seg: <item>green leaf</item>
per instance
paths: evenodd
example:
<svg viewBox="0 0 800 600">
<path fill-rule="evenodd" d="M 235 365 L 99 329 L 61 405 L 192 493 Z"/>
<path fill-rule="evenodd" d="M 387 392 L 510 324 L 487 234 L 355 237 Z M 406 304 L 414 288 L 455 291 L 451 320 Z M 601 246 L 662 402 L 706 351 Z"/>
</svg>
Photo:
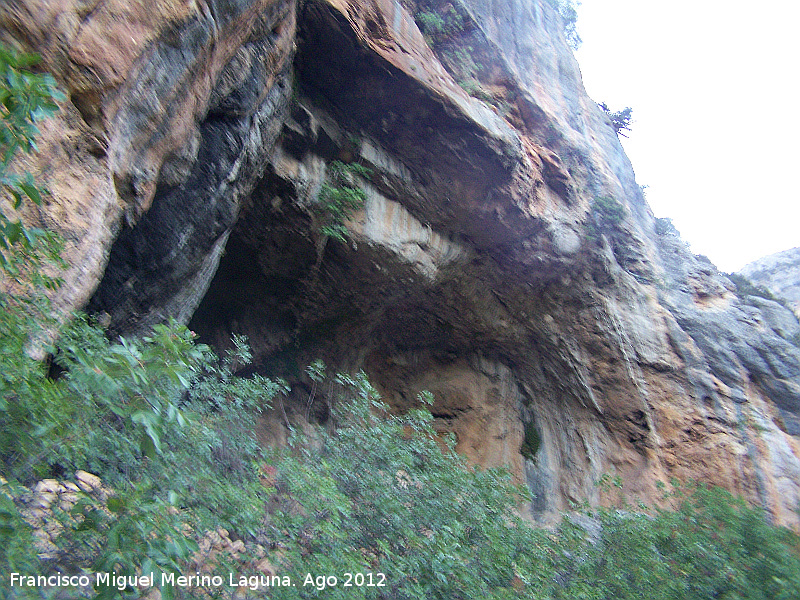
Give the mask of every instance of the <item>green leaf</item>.
<svg viewBox="0 0 800 600">
<path fill-rule="evenodd" d="M 32 432 L 35 437 L 41 437 L 47 435 L 56 427 L 56 423 L 49 422 L 41 424 L 34 428 L 33 432 Z"/>
<path fill-rule="evenodd" d="M 37 205 L 40 205 L 42 201 L 41 194 L 39 188 L 31 182 L 25 182 L 20 184 L 20 188 L 28 197 L 32 201 Z"/>
<path fill-rule="evenodd" d="M 157 447 L 153 438 L 145 432 L 141 435 L 140 448 L 141 452 L 146 456 L 151 459 L 155 459 L 159 451 Z"/>
<path fill-rule="evenodd" d="M 175 592 L 172 586 L 167 585 L 160 587 L 161 595 L 162 600 L 174 600 L 175 596 Z"/>
<path fill-rule="evenodd" d="M 145 557 L 142 562 L 142 573 L 146 576 L 150 574 L 155 572 L 156 568 L 151 558 Z"/>
<path fill-rule="evenodd" d="M 112 512 L 117 513 L 123 513 L 126 509 L 126 504 L 125 500 L 116 496 L 112 496 L 114 497 L 109 498 L 106 505 L 108 509 Z"/>
</svg>

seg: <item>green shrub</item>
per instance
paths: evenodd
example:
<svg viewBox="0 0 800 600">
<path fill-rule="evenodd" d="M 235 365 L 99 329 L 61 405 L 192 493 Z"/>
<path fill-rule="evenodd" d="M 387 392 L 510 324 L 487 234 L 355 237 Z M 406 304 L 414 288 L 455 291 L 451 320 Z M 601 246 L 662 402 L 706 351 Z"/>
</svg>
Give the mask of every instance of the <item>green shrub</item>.
<svg viewBox="0 0 800 600">
<path fill-rule="evenodd" d="M 19 53 L 0 44 L 0 193 L 10 197 L 12 208 L 18 209 L 25 198 L 39 205 L 46 190 L 36 183 L 30 173 L 14 173 L 11 167 L 19 152 L 31 153 L 36 151 L 35 137 L 39 134 L 37 123 L 57 111 L 57 102 L 66 98 L 57 88 L 55 81 L 51 75 L 34 73 L 29 69 L 40 61 L 39 56 Z M 7 277 L 17 277 L 23 274 L 40 274 L 38 269 L 25 269 L 26 261 L 37 257 L 36 249 L 39 238 L 45 237 L 49 246 L 54 244 L 53 236 L 39 229 L 30 228 L 0 211 L 0 264 Z M 25 251 L 26 256 L 20 256 L 21 249 Z"/>
<path fill-rule="evenodd" d="M 680 234 L 674 225 L 671 219 L 667 218 L 657 218 L 655 221 L 655 230 L 657 235 L 662 236 L 670 234 L 673 235 L 680 236 Z"/>
<path fill-rule="evenodd" d="M 611 197 L 597 197 L 593 203 L 589 215 L 589 219 L 587 225 L 587 234 L 589 238 L 595 241 L 599 240 L 602 234 L 612 234 L 617 231 L 627 215 L 625 207 L 615 199 Z"/>
<path fill-rule="evenodd" d="M 12 498 L 22 494 L 22 490 L 12 482 L 10 483 L 0 483 L 0 567 L 1 577 L 5 578 L 12 572 L 31 573 L 36 571 L 39 565 L 39 561 L 35 547 L 31 527 L 25 522 Z"/>
<path fill-rule="evenodd" d="M 28 357 L 31 344 L 46 337 L 46 332 L 54 326 L 43 291 L 56 289 L 60 279 L 47 271 L 64 265 L 60 258 L 61 240 L 52 233 L 29 227 L 0 211 L 0 275 L 4 292 L 0 294 L 0 422 L 0 463 L 6 467 L 3 472 L 6 477 L 12 464 L 25 470 L 33 466 L 33 459 L 43 448 L 40 442 L 52 431 L 69 427 L 72 408 L 59 406 L 58 390 L 46 379 L 46 367 Z M 63 99 L 52 76 L 33 73 L 29 69 L 40 60 L 34 55 L 20 54 L 0 44 L 0 192 L 15 210 L 21 207 L 24 197 L 38 205 L 46 191 L 34 181 L 31 173 L 13 173 L 12 165 L 19 152 L 31 153 L 36 150 L 37 123 L 57 110 L 56 101 Z"/>
<path fill-rule="evenodd" d="M 522 524 L 513 511 L 526 492 L 512 485 L 508 473 L 469 467 L 453 450 L 450 439 L 444 452 L 433 428 L 433 418 L 428 410 L 413 410 L 403 416 L 390 416 L 363 373 L 353 378 L 339 375 L 339 381 L 352 400 L 334 405 L 335 432 L 318 431 L 317 448 L 310 444 L 300 452 L 276 457 L 278 495 L 275 504 L 280 507 L 267 522 L 273 542 L 288 548 L 289 573 L 359 573 L 386 574 L 385 587 L 337 588 L 325 591 L 330 598 L 471 598 L 512 594 L 518 570 L 535 579 L 539 576 L 526 568 L 538 553 L 532 543 L 540 534 Z M 284 597 L 316 597 L 313 589 L 299 587 L 288 591 Z"/>
<path fill-rule="evenodd" d="M 0 439 L 4 453 L 2 475 L 13 483 L 19 479 L 31 485 L 38 478 L 84 469 L 93 472 L 116 492 L 106 506 L 88 498 L 63 518 L 65 529 L 58 540 L 62 549 L 57 565 L 68 570 L 91 565 L 96 570 L 131 574 L 140 569 L 179 571 L 195 545 L 191 537 L 222 526 L 253 537 L 260 526 L 267 495 L 257 476 L 261 450 L 253 433 L 253 419 L 285 385 L 262 377 L 233 378 L 231 369 L 247 360 L 249 351 L 243 338 L 236 339 L 235 349 L 220 363 L 207 348 L 193 343 L 193 333 L 175 323 L 156 327 L 153 334 L 140 341 L 122 340 L 114 345 L 84 318 L 78 318 L 61 336 L 57 361 L 65 371 L 56 382 L 48 378 L 43 366 L 22 354 L 14 365 L 13 400 L 0 415 Z M 5 523 L 7 538 L 0 561 L 10 564 L 35 560 L 26 541 L 31 536 L 12 503 L 0 509 L 0 524 Z M 39 562 L 32 572 L 47 573 L 51 566 Z M 1 337 L 0 350 L 8 350 L 9 338 Z M 99 589 L 100 597 L 111 597 L 112 591 Z M 0 315 L 0 323 L 7 321 L 9 314 Z M 187 538 L 187 522 L 194 528 Z"/>
<path fill-rule="evenodd" d="M 317 211 L 321 224 L 320 230 L 323 235 L 345 242 L 347 234 L 345 223 L 352 215 L 356 211 L 363 207 L 366 197 L 364 190 L 359 187 L 356 180 L 357 177 L 367 178 L 372 174 L 370 170 L 361 165 L 353 163 L 347 164 L 337 160 L 331 162 L 328 166 L 328 181 L 323 184 L 317 200 Z"/>
<path fill-rule="evenodd" d="M 420 10 L 415 15 L 415 19 L 421 30 L 428 44 L 433 47 L 443 43 L 465 30 L 466 25 L 464 16 L 450 3 L 445 10 L 438 12 L 434 10 Z"/>
<path fill-rule="evenodd" d="M 452 72 L 458 83 L 469 95 L 476 97 L 484 101 L 488 101 L 490 96 L 482 87 L 480 79 L 480 75 L 484 68 L 483 64 L 475 59 L 473 55 L 473 48 L 470 46 L 466 48 L 449 48 L 442 51 L 442 55 L 445 61 L 445 66 Z"/>
<path fill-rule="evenodd" d="M 162 451 L 161 437 L 174 425 L 183 426 L 185 422 L 178 405 L 181 395 L 197 381 L 202 365 L 207 359 L 208 348 L 193 344 L 193 334 L 187 329 L 174 323 L 155 326 L 152 334 L 139 341 L 120 338 L 118 343 L 109 343 L 101 330 L 89 325 L 85 319 L 79 317 L 61 336 L 56 360 L 64 372 L 69 394 L 93 403 L 92 413 L 108 411 L 110 419 L 120 422 L 120 426 L 139 438 L 140 452 L 151 458 Z"/>
<path fill-rule="evenodd" d="M 627 214 L 624 206 L 612 197 L 598 197 L 593 206 L 593 213 L 605 227 L 616 227 L 623 221 Z"/>
<path fill-rule="evenodd" d="M 84 568 L 128 574 L 140 571 L 179 570 L 195 546 L 187 533 L 187 522 L 198 528 L 235 527 L 244 533 L 257 530 L 264 501 L 255 463 L 261 453 L 251 429 L 254 416 L 285 386 L 262 377 L 234 378 L 232 372 L 250 359 L 244 339 L 234 339 L 235 349 L 220 363 L 207 346 L 194 344 L 194 333 L 175 323 L 159 325 L 144 339 L 111 341 L 85 317 L 77 316 L 61 331 L 55 348 L 49 349 L 57 366 L 52 377 L 48 365 L 29 357 L 28 348 L 58 330 L 43 290 L 58 286 L 58 279 L 44 273 L 60 266 L 59 241 L 52 233 L 31 229 L 2 215 L 0 219 L 0 266 L 8 290 L 0 295 L 0 472 L 4 480 L 0 494 L 0 566 L 26 573 L 51 574 L 54 566 L 65 570 Z M 52 112 L 59 97 L 51 77 L 25 71 L 35 60 L 0 48 L 0 188 L 18 207 L 24 196 L 37 204 L 44 192 L 28 174 L 14 175 L 8 169 L 17 151 L 35 151 L 36 121 Z M 20 484 L 30 485 L 44 477 L 70 478 L 77 469 L 91 471 L 115 491 L 107 500 L 86 495 L 67 513 L 54 513 L 63 523 L 58 561 L 40 562 L 30 527 L 22 517 L 18 504 L 27 492 Z M 100 597 L 127 595 L 110 588 L 98 590 Z M 162 590 L 165 599 L 173 590 Z"/>
<path fill-rule="evenodd" d="M 734 285 L 736 293 L 739 297 L 744 299 L 748 296 L 754 296 L 777 302 L 786 306 L 786 301 L 777 297 L 766 287 L 755 284 L 746 277 L 737 273 L 728 273 L 728 277 Z"/>
<path fill-rule="evenodd" d="M 659 510 L 655 517 L 604 510 L 599 513 L 604 533 L 600 554 L 594 556 L 591 564 L 607 597 L 626 598 L 746 598 L 750 599 L 793 598 L 800 587 L 800 560 L 798 556 L 798 538 L 788 530 L 768 524 L 761 509 L 752 509 L 723 489 L 691 484 L 683 489 L 679 487 L 674 495 L 680 501 L 677 511 Z"/>
<path fill-rule="evenodd" d="M 438 13 L 431 11 L 420 11 L 415 15 L 415 19 L 418 23 L 423 33 L 432 38 L 443 33 L 445 29 L 445 20 Z"/>
<path fill-rule="evenodd" d="M 331 598 L 591 598 L 612 600 L 645 598 L 679 600 L 686 598 L 791 598 L 800 581 L 800 539 L 788 530 L 769 525 L 760 510 L 750 508 L 723 490 L 691 485 L 672 493 L 679 510 L 599 509 L 583 517 L 568 515 L 555 532 L 532 528 L 514 516 L 516 508 L 527 492 L 514 486 L 505 472 L 470 467 L 452 451 L 452 441 L 438 441 L 429 411 L 417 408 L 402 416 L 391 416 L 364 375 L 338 378 L 349 401 L 334 404 L 335 431 L 317 431 L 313 440 L 272 458 L 277 470 L 273 509 L 266 523 L 266 539 L 274 546 L 282 548 L 286 573 L 368 573 L 377 581 L 385 573 L 385 588 L 328 588 L 324 593 Z M 297 582 L 298 588 L 281 589 L 281 598 L 315 597 L 317 590 Z M 616 477 L 606 482 L 621 487 Z"/>
</svg>

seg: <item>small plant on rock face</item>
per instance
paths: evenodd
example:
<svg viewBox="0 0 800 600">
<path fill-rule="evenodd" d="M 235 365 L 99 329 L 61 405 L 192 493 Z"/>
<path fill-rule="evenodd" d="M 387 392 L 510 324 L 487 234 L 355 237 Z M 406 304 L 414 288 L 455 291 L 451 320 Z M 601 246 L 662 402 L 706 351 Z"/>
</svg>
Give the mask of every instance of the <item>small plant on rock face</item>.
<svg viewBox="0 0 800 600">
<path fill-rule="evenodd" d="M 5 206 L 0 207 L 0 275 L 7 291 L 11 287 L 15 292 L 14 296 L 4 295 L 1 302 L 17 305 L 28 304 L 28 314 L 44 314 L 41 309 L 33 306 L 33 298 L 41 288 L 54 290 L 61 281 L 41 268 L 45 265 L 64 268 L 64 264 L 60 257 L 63 241 L 54 233 L 26 226 L 19 220 L 8 214 L 6 206 L 19 210 L 24 200 L 39 205 L 48 191 L 37 183 L 30 172 L 17 172 L 12 165 L 20 153 L 35 153 L 39 122 L 56 112 L 57 102 L 64 99 L 51 75 L 34 73 L 29 69 L 41 60 L 36 55 L 20 54 L 0 44 L 0 198 Z"/>
<path fill-rule="evenodd" d="M 541 447 L 541 437 L 534 422 L 524 423 L 524 436 L 523 443 L 520 449 L 520 454 L 528 460 L 535 460 L 540 447 Z"/>
<path fill-rule="evenodd" d="M 587 233 L 590 239 L 599 240 L 601 233 L 609 233 L 619 228 L 627 213 L 625 207 L 614 198 L 605 196 L 596 198 L 592 206 L 589 216 L 589 221 L 587 225 Z"/>
<path fill-rule="evenodd" d="M 353 163 L 348 164 L 337 160 L 331 162 L 328 166 L 328 182 L 323 184 L 318 197 L 317 211 L 321 222 L 320 232 L 324 235 L 345 242 L 347 232 L 345 223 L 352 215 L 356 211 L 363 207 L 366 197 L 365 191 L 356 184 L 356 177 L 369 177 L 372 171 L 361 165 Z"/>
<path fill-rule="evenodd" d="M 622 110 L 614 112 L 603 102 L 597 104 L 606 114 L 611 121 L 611 124 L 617 134 L 627 138 L 629 136 L 625 133 L 631 131 L 632 117 L 632 107 L 627 107 Z"/>
<path fill-rule="evenodd" d="M 441 34 L 445 28 L 445 20 L 438 14 L 432 11 L 421 11 L 416 15 L 416 19 L 420 27 L 425 35 L 431 37 Z"/>
<path fill-rule="evenodd" d="M 17 174 L 12 172 L 9 167 L 19 151 L 31 154 L 37 150 L 35 139 L 39 132 L 36 124 L 57 111 L 57 101 L 64 100 L 65 96 L 57 88 L 55 80 L 50 74 L 33 74 L 29 69 L 41 60 L 35 55 L 17 53 L 0 44 L 0 189 L 12 196 L 14 208 L 18 208 L 24 196 L 38 205 L 41 201 L 43 189 L 35 183 L 30 173 Z"/>
<path fill-rule="evenodd" d="M 660 236 L 668 235 L 673 235 L 680 236 L 680 234 L 674 225 L 670 218 L 657 218 L 655 222 L 655 226 L 656 234 Z"/>
<path fill-rule="evenodd" d="M 754 283 L 746 277 L 737 273 L 730 273 L 726 275 L 735 286 L 734 291 L 739 298 L 746 303 L 750 304 L 754 303 L 751 297 L 757 297 L 772 301 L 781 305 L 789 311 L 793 310 L 789 303 L 783 298 L 775 295 L 766 287 Z"/>
<path fill-rule="evenodd" d="M 581 2 L 574 0 L 548 0 L 551 5 L 558 11 L 563 23 L 563 31 L 568 44 L 573 50 L 577 50 L 581 46 L 582 40 L 577 31 L 577 8 Z"/>
<path fill-rule="evenodd" d="M 414 16 L 429 46 L 434 46 L 444 42 L 453 36 L 464 31 L 465 27 L 464 17 L 456 9 L 451 3 L 443 12 L 437 12 L 433 10 L 421 10 Z"/>
</svg>

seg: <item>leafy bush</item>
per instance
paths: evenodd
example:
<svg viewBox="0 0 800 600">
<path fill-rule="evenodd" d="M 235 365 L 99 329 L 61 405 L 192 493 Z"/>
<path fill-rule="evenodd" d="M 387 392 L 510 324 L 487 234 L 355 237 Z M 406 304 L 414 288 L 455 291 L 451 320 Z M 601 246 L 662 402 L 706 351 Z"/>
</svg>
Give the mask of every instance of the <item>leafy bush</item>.
<svg viewBox="0 0 800 600">
<path fill-rule="evenodd" d="M 175 509 L 174 502 L 163 501 L 149 486 L 139 485 L 134 488 L 122 488 L 104 502 L 100 502 L 88 495 L 84 495 L 64 519 L 67 529 L 60 537 L 61 553 L 58 568 L 76 572 L 90 564 L 94 573 L 115 573 L 119 576 L 134 577 L 140 574 L 155 574 L 154 584 L 160 588 L 161 573 L 182 572 L 187 560 L 198 548 L 198 544 L 184 533 L 189 526 L 185 514 Z M 95 585 L 98 599 L 109 599 L 134 596 L 129 589 L 126 594 L 113 585 Z M 161 590 L 163 598 L 172 598 L 175 590 L 165 585 Z"/>
<path fill-rule="evenodd" d="M 54 354 L 54 369 L 28 355 L 30 340 L 45 339 L 39 332 L 56 330 L 43 289 L 57 287 L 58 280 L 43 273 L 60 265 L 59 240 L 54 234 L 28 228 L 4 215 L 0 219 L 0 268 L 7 284 L 0 298 L 0 473 L 3 479 L 0 497 L 0 565 L 23 573 L 52 573 L 53 563 L 40 562 L 31 527 L 17 505 L 29 493 L 25 487 L 44 477 L 64 477 L 79 469 L 91 471 L 114 488 L 114 496 L 102 500 L 85 495 L 70 511 L 53 515 L 62 521 L 58 569 L 92 568 L 126 575 L 141 571 L 178 570 L 194 547 L 187 525 L 212 529 L 221 525 L 255 532 L 264 500 L 255 463 L 261 452 L 252 433 L 252 418 L 284 385 L 261 377 L 233 378 L 232 372 L 250 359 L 245 340 L 235 339 L 235 350 L 220 363 L 207 346 L 194 344 L 194 333 L 175 323 L 159 325 L 143 340 L 120 339 L 113 343 L 85 317 L 78 316 L 61 331 Z M 36 59 L 0 48 L 0 186 L 16 209 L 25 197 L 38 204 L 44 191 L 29 174 L 12 174 L 9 168 L 17 151 L 35 152 L 36 121 L 53 111 L 60 96 L 51 77 L 25 71 Z M 99 589 L 100 597 L 120 596 L 119 589 Z"/>
<path fill-rule="evenodd" d="M 424 408 L 391 417 L 363 373 L 356 377 L 338 376 L 348 400 L 334 405 L 335 431 L 318 431 L 312 439 L 272 458 L 276 468 L 275 493 L 264 536 L 271 546 L 280 548 L 286 573 L 362 573 L 386 584 L 382 587 L 333 587 L 324 591 L 330 598 L 570 598 L 623 599 L 748 598 L 791 598 L 800 581 L 800 539 L 790 531 L 769 525 L 760 509 L 752 509 L 723 490 L 692 485 L 682 488 L 674 481 L 677 510 L 599 509 L 584 516 L 572 513 L 553 531 L 531 528 L 515 515 L 527 491 L 514 486 L 506 472 L 470 467 L 452 451 L 453 441 L 438 439 L 430 413 Z M 318 589 L 299 586 L 281 590 L 281 598 L 317 597 Z"/>
<path fill-rule="evenodd" d="M 757 285 L 752 282 L 746 277 L 737 273 L 731 273 L 727 276 L 735 286 L 737 295 L 741 297 L 754 296 L 777 302 L 782 303 L 782 300 L 776 297 L 770 290 L 763 286 Z"/>
<path fill-rule="evenodd" d="M 623 221 L 627 214 L 627 212 L 622 204 L 612 197 L 597 197 L 593 205 L 593 213 L 603 226 L 611 228 L 618 226 Z"/>
<path fill-rule="evenodd" d="M 463 15 L 450 3 L 443 12 L 438 12 L 431 10 L 420 10 L 415 15 L 415 19 L 419 26 L 428 44 L 432 47 L 441 44 L 456 35 L 464 31 L 465 27 L 465 20 Z"/>
<path fill-rule="evenodd" d="M 422 10 L 415 15 L 415 19 L 418 23 L 424 34 L 432 38 L 439 35 L 445 31 L 445 19 L 435 12 Z"/>
<path fill-rule="evenodd" d="M 590 239 L 597 241 L 602 234 L 613 234 L 619 227 L 624 220 L 627 214 L 625 207 L 615 199 L 611 197 L 597 197 L 593 203 L 589 215 L 589 219 L 587 225 L 587 234 Z"/>
<path fill-rule="evenodd" d="M 68 570 L 91 565 L 94 570 L 131 574 L 138 570 L 179 571 L 195 546 L 193 536 L 222 526 L 253 537 L 260 524 L 267 495 L 257 476 L 261 451 L 251 429 L 255 417 L 285 385 L 262 377 L 233 378 L 231 369 L 247 360 L 249 352 L 243 338 L 236 339 L 236 348 L 220 363 L 207 347 L 194 344 L 192 332 L 173 323 L 156 327 L 153 334 L 139 342 L 123 339 L 113 345 L 84 318 L 78 318 L 62 335 L 56 360 L 65 371 L 57 381 L 49 379 L 43 366 L 23 354 L 17 358 L 15 379 L 6 395 L 7 409 L 0 413 L 0 439 L 3 456 L 2 475 L 10 481 L 30 484 L 44 476 L 69 474 L 78 469 L 91 470 L 116 492 L 106 504 L 85 500 L 64 516 L 57 567 Z M 31 535 L 12 503 L 0 509 L 7 537 L 0 562 L 33 564 L 29 571 L 45 573 L 53 567 L 36 559 L 33 547 L 25 542 Z M 9 338 L 0 338 L 1 355 L 7 355 Z M 101 598 L 113 592 L 101 588 Z M 0 324 L 10 317 L 0 314 Z"/>
<path fill-rule="evenodd" d="M 0 293 L 0 372 L 0 462 L 7 467 L 13 464 L 30 466 L 30 457 L 40 450 L 37 438 L 41 439 L 52 429 L 64 428 L 70 421 L 69 409 L 55 409 L 58 394 L 46 379 L 44 366 L 28 358 L 29 345 L 32 339 L 38 339 L 52 324 L 42 289 L 56 289 L 59 279 L 46 273 L 47 267 L 63 265 L 60 259 L 61 240 L 54 234 L 31 228 L 8 216 L 0 208 L 0 275 L 4 292 Z M 11 166 L 20 151 L 30 153 L 36 150 L 37 122 L 56 111 L 56 101 L 63 98 L 51 76 L 32 73 L 29 69 L 39 61 L 37 56 L 18 53 L 0 44 L 0 192 L 14 209 L 20 208 L 24 197 L 39 205 L 45 190 L 35 183 L 30 173 L 13 173 Z"/>
<path fill-rule="evenodd" d="M 20 151 L 30 153 L 36 150 L 35 138 L 39 134 L 37 123 L 57 111 L 57 102 L 66 98 L 58 89 L 52 75 L 34 73 L 29 69 L 40 61 L 39 56 L 19 53 L 0 44 L 0 193 L 10 196 L 12 208 L 19 209 L 24 197 L 39 205 L 46 190 L 35 182 L 31 173 L 14 173 L 10 167 Z M 38 238 L 45 237 L 50 245 L 54 244 L 52 236 L 41 230 L 27 227 L 18 220 L 14 220 L 0 209 L 0 263 L 7 276 L 16 277 L 21 269 L 29 274 L 36 273 L 38 269 L 27 270 L 21 267 L 27 263 L 23 258 L 37 258 L 35 250 Z M 22 248 L 28 253 L 27 257 L 13 256 L 12 247 Z"/>
<path fill-rule="evenodd" d="M 337 588 L 325 592 L 330 598 L 470 598 L 512 594 L 519 563 L 525 567 L 537 553 L 531 542 L 542 535 L 525 526 L 515 515 L 516 505 L 527 495 L 524 489 L 513 486 L 507 472 L 469 467 L 452 449 L 454 440 L 438 440 L 430 411 L 418 409 L 401 416 L 391 416 L 363 374 L 353 377 L 339 375 L 338 382 L 352 399 L 334 406 L 335 432 L 318 431 L 316 444 L 307 444 L 300 453 L 286 453 L 277 457 L 276 509 L 267 523 L 272 543 L 286 549 L 285 558 L 290 573 L 372 573 L 376 583 L 382 573 L 386 574 L 385 587 Z M 285 597 L 315 597 L 316 590 L 302 587 L 286 591 Z"/>
<path fill-rule="evenodd" d="M 768 524 L 761 510 L 751 508 L 724 490 L 691 484 L 683 488 L 678 486 L 671 495 L 680 503 L 677 511 L 659 510 L 654 515 L 611 509 L 602 509 L 592 514 L 600 534 L 593 540 L 577 522 L 567 521 L 560 530 L 558 543 L 568 548 L 559 557 L 556 569 L 567 593 L 556 597 L 584 597 L 616 599 L 649 598 L 655 600 L 726 598 L 752 599 L 795 598 L 800 585 L 800 538 L 788 530 Z"/>
<path fill-rule="evenodd" d="M 40 563 L 36 552 L 31 528 L 24 520 L 13 500 L 13 496 L 21 494 L 20 488 L 12 483 L 0 482 L 0 570 L 5 578 L 10 572 L 35 572 Z"/>
<path fill-rule="evenodd" d="M 347 164 L 337 160 L 331 162 L 328 166 L 328 182 L 323 184 L 318 198 L 317 211 L 322 224 L 320 230 L 323 235 L 342 241 L 346 240 L 347 231 L 345 223 L 352 215 L 356 211 L 363 207 L 366 197 L 364 190 L 357 185 L 356 177 L 366 178 L 370 176 L 370 170 L 361 165 L 353 163 Z"/>
<path fill-rule="evenodd" d="M 122 427 L 139 434 L 141 453 L 151 458 L 162 451 L 161 439 L 173 423 L 182 426 L 186 423 L 177 405 L 182 393 L 190 388 L 199 376 L 201 366 L 206 358 L 207 348 L 192 344 L 193 333 L 175 323 L 155 326 L 152 334 L 140 342 L 120 337 L 118 343 L 110 344 L 101 331 L 88 325 L 85 319 L 78 319 L 62 335 L 56 360 L 61 368 L 65 370 L 69 392 L 76 397 L 93 402 L 93 413 L 107 410 Z"/>
<path fill-rule="evenodd" d="M 51 75 L 34 73 L 29 69 L 41 61 L 37 55 L 22 54 L 0 44 L 0 128 L 0 187 L 14 198 L 14 207 L 18 208 L 25 196 L 38 205 L 41 201 L 42 189 L 34 182 L 31 173 L 16 174 L 9 171 L 9 167 L 19 151 L 30 153 L 36 150 L 35 138 L 39 133 L 36 123 L 53 114 L 57 109 L 57 102 L 66 98 L 57 88 L 56 82 Z"/>
</svg>

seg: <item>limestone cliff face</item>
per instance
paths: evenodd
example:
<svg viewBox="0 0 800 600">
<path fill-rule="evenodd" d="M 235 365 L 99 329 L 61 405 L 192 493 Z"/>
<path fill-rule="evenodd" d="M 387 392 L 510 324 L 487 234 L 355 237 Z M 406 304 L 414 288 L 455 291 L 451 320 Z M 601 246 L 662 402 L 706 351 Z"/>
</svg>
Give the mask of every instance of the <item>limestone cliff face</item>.
<svg viewBox="0 0 800 600">
<path fill-rule="evenodd" d="M 739 300 L 732 285 L 714 266 L 694 256 L 674 233 L 658 231 L 609 120 L 583 90 L 577 65 L 565 43 L 558 15 L 547 0 L 447 1 L 352 0 L 167 2 L 158 13 L 129 2 L 60 3 L 19 0 L 0 7 L 0 18 L 10 36 L 41 51 L 71 97 L 44 144 L 55 195 L 43 218 L 69 236 L 72 269 L 60 303 L 108 313 L 114 331 L 139 332 L 168 315 L 187 321 L 208 341 L 223 347 L 232 332 L 249 335 L 259 369 L 303 383 L 302 367 L 319 356 L 334 370 L 365 369 L 397 411 L 413 405 L 418 391 L 433 391 L 438 428 L 457 433 L 458 449 L 480 465 L 506 465 L 536 493 L 531 515 L 544 519 L 575 501 L 611 502 L 594 483 L 604 474 L 621 475 L 628 498 L 656 499 L 656 483 L 674 476 L 720 484 L 766 506 L 777 521 L 798 524 L 794 509 L 800 502 L 800 353 L 765 311 Z M 352 178 L 366 193 L 365 206 L 349 218 L 347 242 L 322 236 L 319 194 L 334 160 L 365 165 L 370 175 Z M 263 431 L 266 439 L 282 438 L 278 419 Z M 325 401 L 314 406 L 313 419 L 327 419 Z"/>
<path fill-rule="evenodd" d="M 212 2 L 100 0 L 61 2 L 11 0 L 0 5 L 1 36 L 42 55 L 44 68 L 54 73 L 69 96 L 59 118 L 46 124 L 39 144 L 42 152 L 32 170 L 47 181 L 53 197 L 42 218 L 47 226 L 59 229 L 65 236 L 71 266 L 56 304 L 66 309 L 85 306 L 105 272 L 106 280 L 98 295 L 103 298 L 115 284 L 129 291 L 113 300 L 112 318 L 126 328 L 143 331 L 169 313 L 188 320 L 212 277 L 228 230 L 235 221 L 241 197 L 247 195 L 258 180 L 267 151 L 277 137 L 291 90 L 290 75 L 295 31 L 293 3 L 273 0 Z"/>
</svg>

